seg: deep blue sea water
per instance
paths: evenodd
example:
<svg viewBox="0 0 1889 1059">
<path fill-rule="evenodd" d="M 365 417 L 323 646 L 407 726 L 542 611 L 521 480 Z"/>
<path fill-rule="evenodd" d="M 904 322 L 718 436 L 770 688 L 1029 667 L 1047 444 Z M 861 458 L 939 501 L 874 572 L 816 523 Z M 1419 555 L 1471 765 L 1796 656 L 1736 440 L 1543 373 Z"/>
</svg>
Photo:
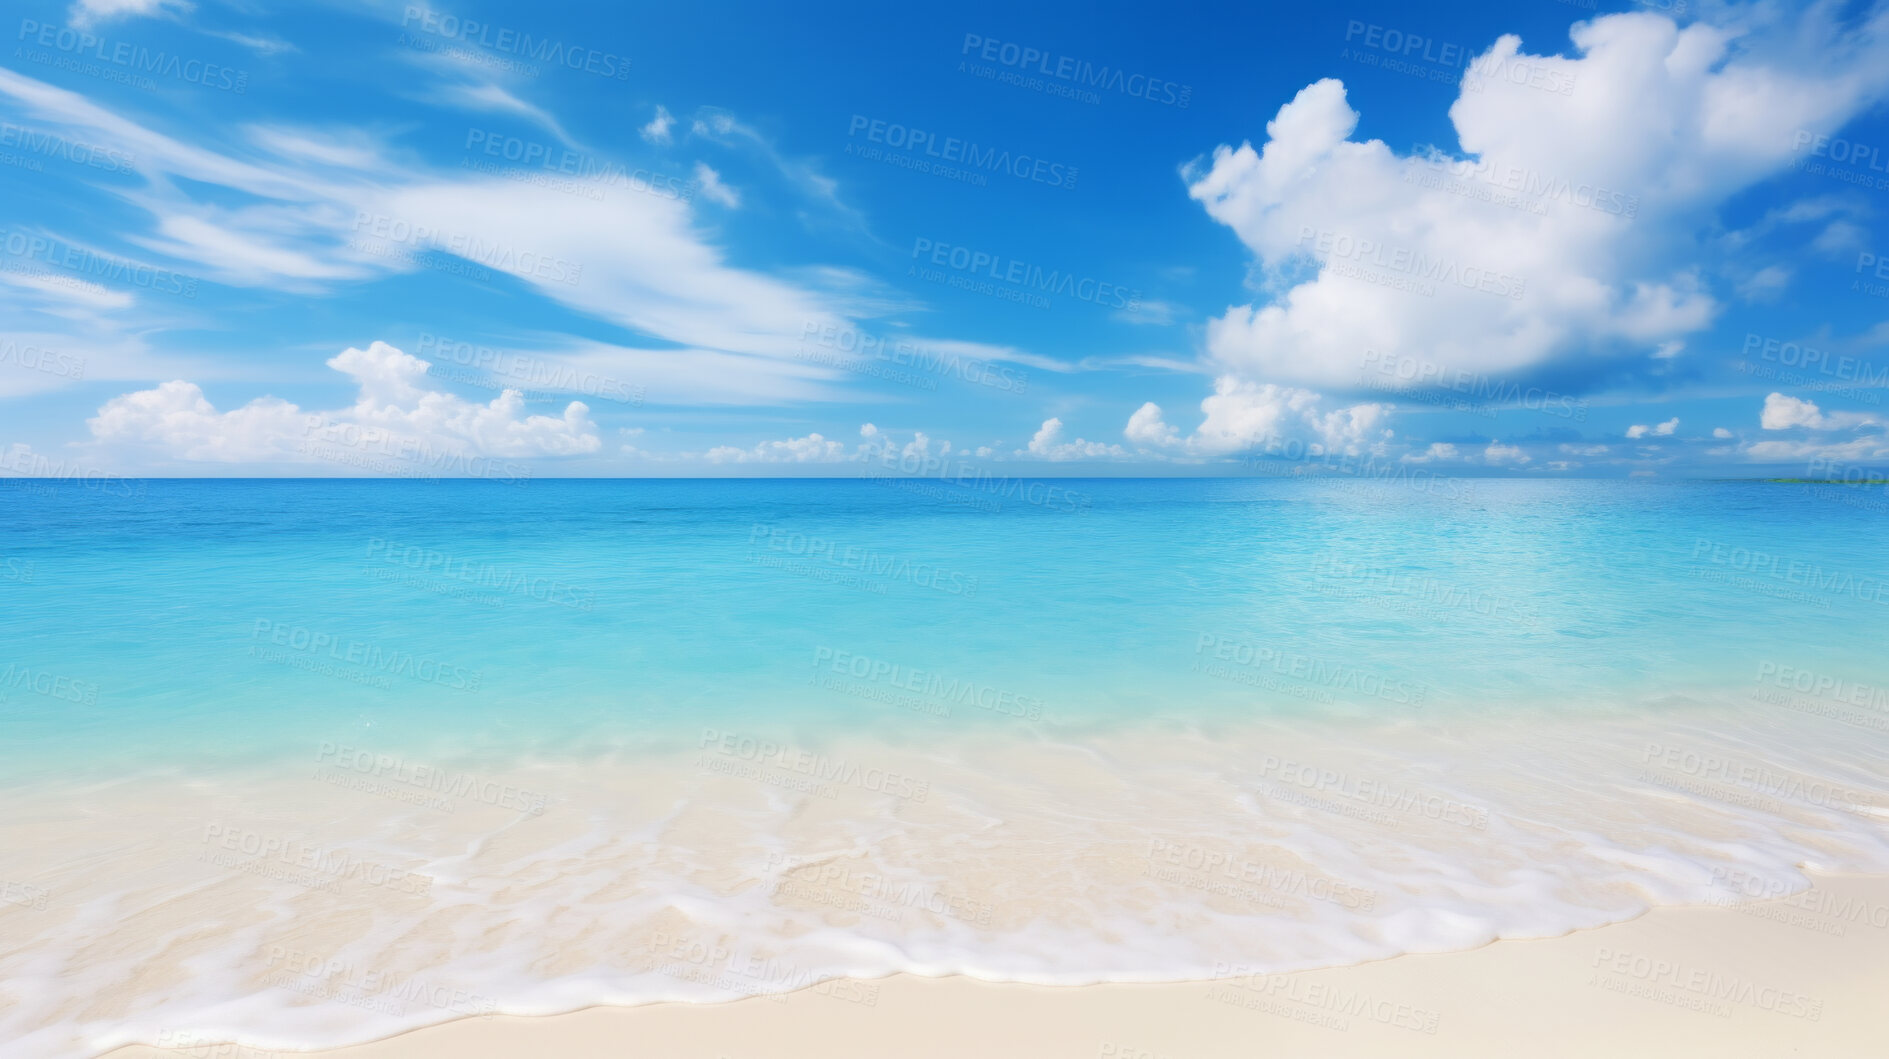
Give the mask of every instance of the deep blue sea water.
<svg viewBox="0 0 1889 1059">
<path fill-rule="evenodd" d="M 44 773 L 304 759 L 311 743 L 372 732 L 376 745 L 480 753 L 577 753 L 733 724 L 875 729 L 922 736 L 934 725 L 1006 725 L 1020 733 L 1161 719 L 1202 720 L 1259 713 L 1574 710 L 1603 705 L 1654 708 L 1662 696 L 1718 690 L 1738 696 L 1777 676 L 1889 684 L 1889 535 L 1880 492 L 1770 483 L 1463 480 L 1450 485 L 1297 479 L 1063 480 L 1006 498 L 941 484 L 851 480 L 549 480 L 516 487 L 481 481 L 157 480 L 127 484 L 0 482 L 0 768 L 11 783 Z"/>
</svg>

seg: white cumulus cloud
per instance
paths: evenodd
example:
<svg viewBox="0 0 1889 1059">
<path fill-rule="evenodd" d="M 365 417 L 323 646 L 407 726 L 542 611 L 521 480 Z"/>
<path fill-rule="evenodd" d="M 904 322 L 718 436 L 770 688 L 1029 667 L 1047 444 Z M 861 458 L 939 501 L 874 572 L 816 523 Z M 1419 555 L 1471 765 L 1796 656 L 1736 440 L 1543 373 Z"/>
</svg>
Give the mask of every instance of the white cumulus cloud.
<svg viewBox="0 0 1889 1059">
<path fill-rule="evenodd" d="M 1127 456 L 1127 452 L 1118 445 L 1087 441 L 1080 438 L 1069 441 L 1063 441 L 1064 424 L 1060 419 L 1053 417 L 1044 421 L 1029 443 L 1026 451 L 1016 453 L 1054 461 L 1062 461 L 1078 459 L 1094 459 Z"/>
<path fill-rule="evenodd" d="M 804 437 L 765 441 L 747 449 L 730 446 L 718 446 L 707 451 L 703 457 L 713 463 L 788 463 L 835 462 L 849 458 L 844 443 L 826 438 L 816 432 Z"/>
<path fill-rule="evenodd" d="M 643 139 L 653 144 L 666 145 L 672 141 L 672 130 L 676 120 L 665 107 L 657 105 L 654 116 L 650 122 L 640 128 L 640 132 Z"/>
<path fill-rule="evenodd" d="M 1673 435 L 1681 421 L 1675 417 L 1666 421 L 1653 425 L 1636 424 L 1629 427 L 1625 433 L 1626 437 L 1630 439 L 1639 439 L 1649 436 L 1661 437 Z"/>
<path fill-rule="evenodd" d="M 1491 465 L 1511 464 L 1523 465 L 1531 462 L 1531 458 L 1518 446 L 1501 444 L 1498 440 L 1492 440 L 1483 453 L 1485 462 Z"/>
<path fill-rule="evenodd" d="M 1448 460 L 1454 460 L 1460 457 L 1455 444 L 1436 442 L 1431 444 L 1421 453 L 1410 453 L 1403 456 L 1401 462 L 1412 463 L 1425 463 Z"/>
<path fill-rule="evenodd" d="M 465 467 L 463 457 L 522 458 L 595 453 L 602 445 L 584 402 L 569 402 L 561 416 L 525 415 L 522 393 L 508 389 L 488 403 L 473 402 L 427 386 L 428 363 L 378 340 L 365 349 L 349 348 L 326 362 L 329 367 L 352 378 L 359 390 L 351 407 L 328 411 L 306 411 L 282 399 L 264 396 L 226 412 L 217 410 L 195 383 L 179 380 L 112 398 L 88 422 L 95 443 L 123 454 L 206 462 L 341 463 L 365 468 L 401 469 L 433 462 L 435 471 L 450 474 Z"/>
<path fill-rule="evenodd" d="M 1522 374 L 1562 359 L 1632 356 L 1652 345 L 1665 349 L 1710 325 L 1721 305 L 1696 267 L 1709 211 L 1732 195 L 1788 165 L 1798 130 L 1833 130 L 1883 96 L 1889 73 L 1881 9 L 1860 26 L 1838 27 L 1833 5 L 1817 5 L 1786 24 L 1729 29 L 1642 13 L 1607 15 L 1572 25 L 1573 58 L 1526 55 L 1517 36 L 1502 36 L 1477 63 L 1485 68 L 1529 67 L 1570 92 L 1470 74 L 1449 114 L 1463 153 L 1400 152 L 1381 141 L 1353 139 L 1359 120 L 1339 80 L 1318 80 L 1277 111 L 1261 145 L 1220 146 L 1208 164 L 1185 169 L 1190 194 L 1256 254 L 1268 301 L 1230 307 L 1207 327 L 1207 355 L 1217 366 L 1246 376 L 1316 386 L 1355 383 L 1365 350 L 1392 350 L 1455 370 Z M 1500 193 L 1517 186 L 1525 208 L 1504 208 L 1452 190 L 1464 185 Z"/>
<path fill-rule="evenodd" d="M 1161 447 L 1173 446 L 1180 442 L 1178 431 L 1164 421 L 1160 407 L 1152 402 L 1146 402 L 1131 416 L 1124 430 L 1124 436 L 1130 441 L 1139 445 Z"/>
<path fill-rule="evenodd" d="M 1764 430 L 1782 430 L 1799 427 L 1823 431 L 1849 429 L 1880 423 L 1876 417 L 1862 413 L 1822 412 L 1818 405 L 1811 401 L 1773 392 L 1766 397 L 1761 413 L 1760 424 Z"/>
<path fill-rule="evenodd" d="M 1224 455 L 1266 444 L 1298 441 L 1327 452 L 1349 452 L 1390 436 L 1384 425 L 1391 407 L 1380 403 L 1364 403 L 1324 412 L 1321 395 L 1311 390 L 1249 381 L 1228 373 L 1215 380 L 1215 392 L 1200 403 L 1205 418 L 1188 437 L 1164 421 L 1162 408 L 1149 401 L 1132 414 L 1123 434 L 1128 440 L 1144 447 L 1176 449 L 1187 455 L 1205 456 Z"/>
</svg>

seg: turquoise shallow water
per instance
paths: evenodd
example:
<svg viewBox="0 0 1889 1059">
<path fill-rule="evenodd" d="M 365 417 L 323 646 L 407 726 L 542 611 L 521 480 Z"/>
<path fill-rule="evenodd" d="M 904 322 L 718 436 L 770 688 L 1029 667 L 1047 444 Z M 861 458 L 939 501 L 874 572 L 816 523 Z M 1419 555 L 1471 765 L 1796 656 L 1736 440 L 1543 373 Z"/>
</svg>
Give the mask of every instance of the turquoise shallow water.
<svg viewBox="0 0 1889 1059">
<path fill-rule="evenodd" d="M 1059 480 L 1033 498 L 862 480 L 461 482 L 181 480 L 115 484 L 0 482 L 0 743 L 6 780 L 306 757 L 310 744 L 371 734 L 375 747 L 547 755 L 689 734 L 708 726 L 785 725 L 923 734 L 947 726 L 1007 726 L 1022 734 L 1162 718 L 1188 721 L 1305 711 L 1364 714 L 1586 709 L 1718 690 L 1741 696 L 1784 673 L 1871 686 L 1889 682 L 1889 557 L 1879 494 L 1780 484 L 1490 480 L 1443 483 L 1217 480 Z"/>
<path fill-rule="evenodd" d="M 718 1000 L 898 972 L 1052 984 L 1209 979 L 1229 964 L 1283 972 L 1562 934 L 1670 905 L 1724 901 L 1729 879 L 1753 878 L 1777 894 L 1809 888 L 1803 870 L 1889 872 L 1888 655 L 1881 493 L 1774 484 L 1504 481 L 1164 480 L 955 483 L 888 481 L 300 481 L 0 482 L 0 784 L 14 809 L 6 821 L 0 1032 L 23 1055 L 99 1054 L 129 1040 L 230 1040 L 286 1051 L 361 1042 L 482 1009 L 538 1016 L 603 1004 Z M 677 959 L 676 941 L 723 953 L 710 967 Z M 477 996 L 477 1009 L 415 998 Z"/>
</svg>

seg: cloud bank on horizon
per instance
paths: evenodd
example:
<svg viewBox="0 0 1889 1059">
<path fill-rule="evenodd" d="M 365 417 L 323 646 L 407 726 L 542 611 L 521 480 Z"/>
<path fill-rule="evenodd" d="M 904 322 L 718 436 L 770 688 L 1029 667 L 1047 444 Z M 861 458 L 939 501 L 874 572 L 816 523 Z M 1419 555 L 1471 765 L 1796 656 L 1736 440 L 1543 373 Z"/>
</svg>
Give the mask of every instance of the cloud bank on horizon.
<svg viewBox="0 0 1889 1059">
<path fill-rule="evenodd" d="M 1306 13 L 1227 28 L 1177 18 L 1111 27 L 1077 54 L 1007 42 L 1059 40 L 1054 15 L 914 13 L 893 27 L 810 27 L 759 8 L 731 70 L 722 29 L 707 14 L 651 40 L 632 15 L 402 7 L 260 15 L 244 7 L 149 0 L 84 0 L 23 15 L 0 85 L 0 474 L 852 474 L 889 458 L 1035 466 L 1044 473 L 1234 473 L 1265 460 L 1437 473 L 1670 474 L 1780 467 L 1839 473 L 1889 462 L 1889 244 L 1880 222 L 1889 185 L 1889 6 L 1711 4 L 1689 19 L 1640 8 L 1518 27 L 1493 5 L 1428 26 Z M 810 64 L 809 51 L 894 50 L 909 70 L 863 82 Z"/>
</svg>

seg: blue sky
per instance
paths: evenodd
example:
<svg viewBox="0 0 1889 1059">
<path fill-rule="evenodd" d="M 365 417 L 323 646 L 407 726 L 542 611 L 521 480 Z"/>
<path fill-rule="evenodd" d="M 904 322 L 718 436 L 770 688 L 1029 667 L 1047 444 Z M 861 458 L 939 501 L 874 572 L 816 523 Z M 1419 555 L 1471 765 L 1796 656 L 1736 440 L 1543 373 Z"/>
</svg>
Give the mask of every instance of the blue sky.
<svg viewBox="0 0 1889 1059">
<path fill-rule="evenodd" d="M 0 474 L 255 475 L 848 475 L 902 465 L 1088 475 L 1265 473 L 1307 464 L 1346 473 L 1839 476 L 1889 464 L 1889 238 L 1881 216 L 1889 195 L 1889 14 L 1870 5 L 1480 4 L 1433 12 L 1362 2 L 1342 11 L 1127 7 L 666 5 L 581 12 L 557 5 L 86 1 L 20 6 L 0 68 Z"/>
</svg>

